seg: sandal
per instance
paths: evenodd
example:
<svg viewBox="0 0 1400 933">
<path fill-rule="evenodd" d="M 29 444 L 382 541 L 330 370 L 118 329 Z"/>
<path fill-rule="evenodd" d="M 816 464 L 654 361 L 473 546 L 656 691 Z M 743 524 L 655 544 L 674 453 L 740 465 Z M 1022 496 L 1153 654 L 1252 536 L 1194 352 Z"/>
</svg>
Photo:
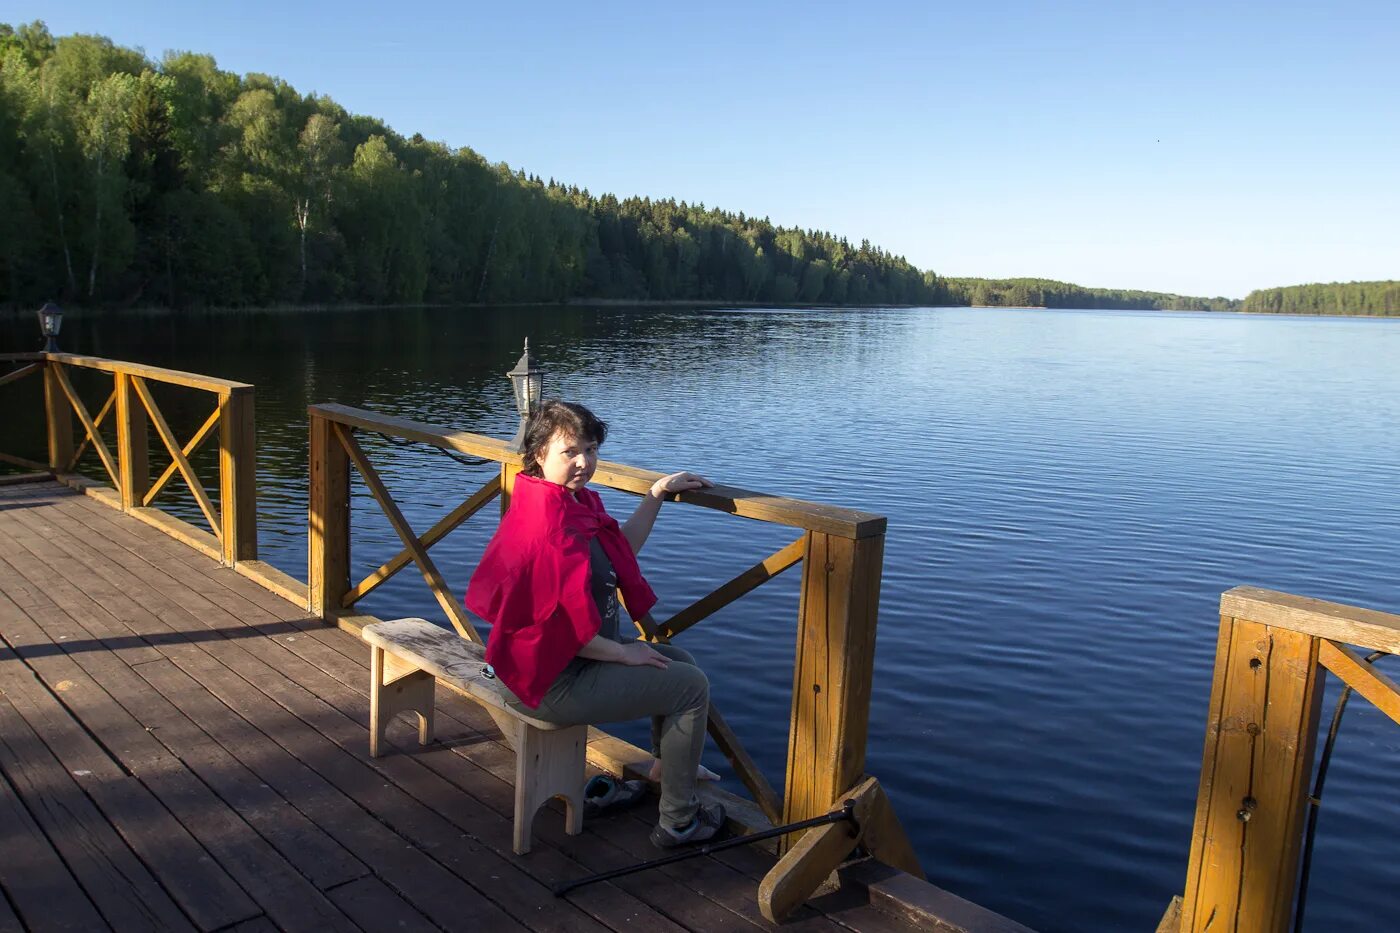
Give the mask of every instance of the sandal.
<svg viewBox="0 0 1400 933">
<path fill-rule="evenodd" d="M 632 780 L 620 781 L 607 774 L 599 774 L 590 779 L 585 786 L 583 797 L 584 817 L 593 817 L 607 811 L 628 807 L 637 804 L 647 793 L 647 783 L 641 780 Z"/>
</svg>

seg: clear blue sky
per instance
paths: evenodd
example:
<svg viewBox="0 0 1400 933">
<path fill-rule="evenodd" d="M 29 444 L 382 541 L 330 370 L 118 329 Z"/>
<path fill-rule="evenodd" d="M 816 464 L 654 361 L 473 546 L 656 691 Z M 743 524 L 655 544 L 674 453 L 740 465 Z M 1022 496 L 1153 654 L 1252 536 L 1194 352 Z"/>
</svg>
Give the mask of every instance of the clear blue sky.
<svg viewBox="0 0 1400 933">
<path fill-rule="evenodd" d="M 1238 297 L 1257 286 L 1400 276 L 1400 2 L 981 3 L 470 3 L 152 2 L 148 0 L 0 0 L 0 21 L 46 20 L 53 33 L 94 32 L 157 57 L 170 48 L 211 53 L 227 71 L 268 73 L 384 120 L 405 136 L 415 132 L 593 190 L 676 197 L 872 241 L 942 275 L 1048 276 L 1080 283 Z"/>
</svg>

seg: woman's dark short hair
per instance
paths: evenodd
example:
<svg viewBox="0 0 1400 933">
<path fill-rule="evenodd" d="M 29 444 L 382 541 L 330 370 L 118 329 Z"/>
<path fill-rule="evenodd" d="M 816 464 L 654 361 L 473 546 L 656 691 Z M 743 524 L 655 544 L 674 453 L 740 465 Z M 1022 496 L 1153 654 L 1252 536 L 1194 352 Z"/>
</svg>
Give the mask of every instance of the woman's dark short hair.
<svg viewBox="0 0 1400 933">
<path fill-rule="evenodd" d="M 542 474 L 540 461 L 554 436 L 561 433 L 600 445 L 606 440 L 607 424 L 581 404 L 546 399 L 535 414 L 527 421 L 523 446 L 523 474 L 538 477 Z"/>
</svg>

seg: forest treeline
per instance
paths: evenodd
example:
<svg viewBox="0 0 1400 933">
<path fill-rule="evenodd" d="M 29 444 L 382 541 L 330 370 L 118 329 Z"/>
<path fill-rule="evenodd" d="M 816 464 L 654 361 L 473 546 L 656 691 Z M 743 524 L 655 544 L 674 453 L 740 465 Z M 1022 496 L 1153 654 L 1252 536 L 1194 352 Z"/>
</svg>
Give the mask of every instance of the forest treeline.
<svg viewBox="0 0 1400 933">
<path fill-rule="evenodd" d="M 159 62 L 96 35 L 53 37 L 42 22 L 0 28 L 0 305 L 27 307 L 51 298 L 92 305 L 193 307 L 282 305 L 554 302 L 580 298 L 822 304 L 1039 305 L 1054 307 L 1227 309 L 1233 301 L 1084 287 L 1040 279 L 945 279 L 877 246 L 814 230 L 775 226 L 768 219 L 672 200 L 602 195 L 486 160 L 470 149 L 399 135 L 375 118 L 350 114 L 327 96 L 304 95 L 274 76 L 222 72 L 210 55 L 169 51 Z"/>
<path fill-rule="evenodd" d="M 1020 278 L 998 280 L 974 278 L 940 278 L 939 284 L 952 305 L 1102 309 L 1229 311 L 1239 309 L 1240 301 L 1221 297 L 1206 298 L 1137 290 L 1086 287 L 1048 279 Z"/>
<path fill-rule="evenodd" d="M 1341 283 L 1311 284 L 1255 290 L 1243 300 L 1242 310 L 1256 312 L 1313 314 L 1382 315 L 1400 315 L 1400 281 L 1374 281 Z"/>
<path fill-rule="evenodd" d="M 883 249 L 817 231 L 775 226 L 766 219 L 670 200 L 601 195 L 489 162 L 473 151 L 397 134 L 377 119 L 351 114 L 326 96 L 303 95 L 274 76 L 222 72 L 209 55 L 169 52 L 157 63 L 99 36 L 75 35 L 54 39 L 42 23 L 0 27 L 0 249 L 0 288 L 11 304 L 31 304 L 51 297 L 101 304 L 220 306 L 347 302 L 377 304 L 556 301 L 579 297 L 861 304 L 937 302 L 940 280 Z"/>
</svg>

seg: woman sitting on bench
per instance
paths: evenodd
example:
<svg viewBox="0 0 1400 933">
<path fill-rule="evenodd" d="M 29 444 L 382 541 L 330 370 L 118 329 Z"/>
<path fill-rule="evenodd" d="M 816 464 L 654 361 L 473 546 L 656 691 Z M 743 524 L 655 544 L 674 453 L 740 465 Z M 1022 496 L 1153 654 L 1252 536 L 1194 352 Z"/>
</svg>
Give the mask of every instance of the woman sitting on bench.
<svg viewBox="0 0 1400 933">
<path fill-rule="evenodd" d="M 670 847 L 713 838 L 725 821 L 722 805 L 701 805 L 694 791 L 700 767 L 708 710 L 708 680 L 689 653 L 673 646 L 623 638 L 619 621 L 618 588 L 633 619 L 643 618 L 657 601 L 634 557 L 649 535 L 665 495 L 712 485 L 706 478 L 684 471 L 657 479 L 632 516 L 621 526 L 608 515 L 598 495 L 588 488 L 608 426 L 582 405 L 547 400 L 526 426 L 522 473 L 517 475 L 509 507 L 470 582 L 465 605 L 493 625 L 485 658 L 507 691 L 506 702 L 533 717 L 562 725 L 620 721 L 647 716 L 652 717 L 653 778 L 661 783 L 660 820 L 650 837 L 657 846 Z M 610 786 L 610 798 L 634 799 L 645 792 L 640 781 Z"/>
</svg>

